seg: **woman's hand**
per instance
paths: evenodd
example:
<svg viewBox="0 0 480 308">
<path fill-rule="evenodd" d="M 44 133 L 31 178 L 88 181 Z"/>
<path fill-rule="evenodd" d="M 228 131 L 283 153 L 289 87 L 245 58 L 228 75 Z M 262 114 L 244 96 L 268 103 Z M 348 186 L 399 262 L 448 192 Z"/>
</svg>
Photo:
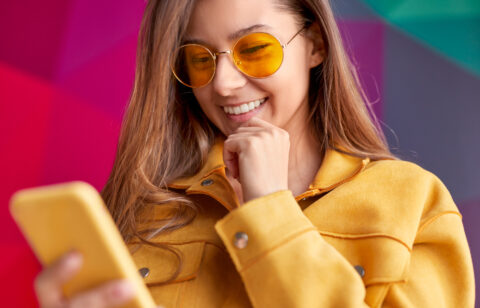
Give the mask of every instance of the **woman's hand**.
<svg viewBox="0 0 480 308">
<path fill-rule="evenodd" d="M 281 190 L 288 189 L 288 164 L 290 143 L 288 132 L 265 121 L 257 118 L 252 118 L 246 124 L 241 126 L 225 140 L 223 153 L 228 175 L 238 179 L 242 188 L 244 202 Z"/>
<path fill-rule="evenodd" d="M 129 301 L 135 294 L 134 286 L 127 281 L 121 280 L 113 280 L 98 287 L 84 292 L 75 296 L 70 299 L 66 299 L 63 295 L 62 290 L 62 285 L 74 276 L 81 267 L 82 261 L 82 256 L 78 253 L 67 253 L 52 265 L 42 270 L 40 274 L 36 277 L 34 285 L 36 294 L 40 307 L 45 308 L 78 308 L 82 307 L 97 308 L 116 307 Z"/>
</svg>

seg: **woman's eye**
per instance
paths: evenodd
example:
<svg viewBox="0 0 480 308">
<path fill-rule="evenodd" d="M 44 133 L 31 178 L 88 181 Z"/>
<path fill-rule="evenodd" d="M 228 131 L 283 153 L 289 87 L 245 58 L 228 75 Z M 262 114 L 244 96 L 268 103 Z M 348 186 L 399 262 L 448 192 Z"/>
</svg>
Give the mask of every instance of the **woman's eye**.
<svg viewBox="0 0 480 308">
<path fill-rule="evenodd" d="M 193 63 L 205 63 L 209 61 L 210 60 L 209 57 L 193 57 L 192 60 Z"/>
<path fill-rule="evenodd" d="M 197 55 L 193 55 L 188 58 L 188 65 L 189 65 L 191 69 L 199 70 L 203 70 L 211 68 L 212 64 L 212 60 L 213 60 L 211 56 L 204 54 L 195 54 Z"/>
<path fill-rule="evenodd" d="M 265 44 L 258 45 L 247 48 L 242 49 L 240 52 L 242 54 L 251 54 L 259 51 L 264 49 L 270 45 L 269 43 L 265 43 Z"/>
</svg>

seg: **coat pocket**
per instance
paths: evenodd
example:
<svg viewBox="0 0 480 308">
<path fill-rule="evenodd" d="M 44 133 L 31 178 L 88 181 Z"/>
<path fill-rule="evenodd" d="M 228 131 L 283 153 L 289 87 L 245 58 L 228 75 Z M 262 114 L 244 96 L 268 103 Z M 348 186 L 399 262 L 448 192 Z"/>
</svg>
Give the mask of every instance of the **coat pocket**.
<svg viewBox="0 0 480 308">
<path fill-rule="evenodd" d="M 163 283 L 171 277 L 179 267 L 179 263 L 178 258 L 172 252 L 156 247 L 148 245 L 144 245 L 132 254 L 135 263 L 139 271 L 148 287 L 152 286 L 176 283 L 194 279 L 196 277 L 200 267 L 205 247 L 205 242 L 190 242 L 186 243 L 169 243 L 171 247 L 177 249 L 181 256 L 183 265 L 181 267 L 179 274 L 174 280 L 167 283 Z"/>
<path fill-rule="evenodd" d="M 337 249 L 355 268 L 361 277 L 366 287 L 376 284 L 387 283 L 404 282 L 407 278 L 410 255 L 410 250 L 406 244 L 399 240 L 390 236 L 374 234 L 347 235 L 327 233 L 329 234 L 323 234 L 324 239 Z"/>
</svg>

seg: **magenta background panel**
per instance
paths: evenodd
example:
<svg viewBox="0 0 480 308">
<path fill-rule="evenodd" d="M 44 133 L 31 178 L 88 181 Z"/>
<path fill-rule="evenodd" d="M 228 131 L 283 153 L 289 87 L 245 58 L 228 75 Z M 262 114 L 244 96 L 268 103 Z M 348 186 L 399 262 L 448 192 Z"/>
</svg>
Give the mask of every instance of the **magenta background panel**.
<svg viewBox="0 0 480 308">
<path fill-rule="evenodd" d="M 36 302 L 33 291 L 33 279 L 40 269 L 38 262 L 8 213 L 8 200 L 17 189 L 73 180 L 81 180 L 89 182 L 99 190 L 103 187 L 112 166 L 122 118 L 133 84 L 137 34 L 145 1 L 76 1 L 52 0 L 41 2 L 28 0 L 23 2 L 9 1 L 0 1 L 0 133 L 0 167 L 2 171 L 0 194 L 0 228 L 7 236 L 0 239 L 0 247 L 3 253 L 0 262 L 0 296 L 4 307 L 36 307 Z"/>
</svg>

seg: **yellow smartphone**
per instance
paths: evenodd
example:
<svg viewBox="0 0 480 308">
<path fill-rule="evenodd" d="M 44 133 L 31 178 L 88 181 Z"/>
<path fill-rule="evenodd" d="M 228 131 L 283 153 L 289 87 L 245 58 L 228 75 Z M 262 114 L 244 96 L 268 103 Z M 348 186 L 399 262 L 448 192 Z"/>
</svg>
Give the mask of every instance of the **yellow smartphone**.
<svg viewBox="0 0 480 308">
<path fill-rule="evenodd" d="M 156 307 L 153 299 L 137 269 L 132 257 L 123 239 L 110 214 L 97 190 L 89 184 L 81 181 L 71 182 L 25 189 L 15 192 L 10 201 L 10 212 L 38 259 L 44 266 L 48 266 L 68 251 L 75 249 L 83 255 L 83 266 L 74 277 L 64 285 L 63 292 L 67 298 L 74 294 L 94 287 L 113 279 L 129 279 L 136 287 L 136 297 L 121 308 L 152 308 Z"/>
</svg>

